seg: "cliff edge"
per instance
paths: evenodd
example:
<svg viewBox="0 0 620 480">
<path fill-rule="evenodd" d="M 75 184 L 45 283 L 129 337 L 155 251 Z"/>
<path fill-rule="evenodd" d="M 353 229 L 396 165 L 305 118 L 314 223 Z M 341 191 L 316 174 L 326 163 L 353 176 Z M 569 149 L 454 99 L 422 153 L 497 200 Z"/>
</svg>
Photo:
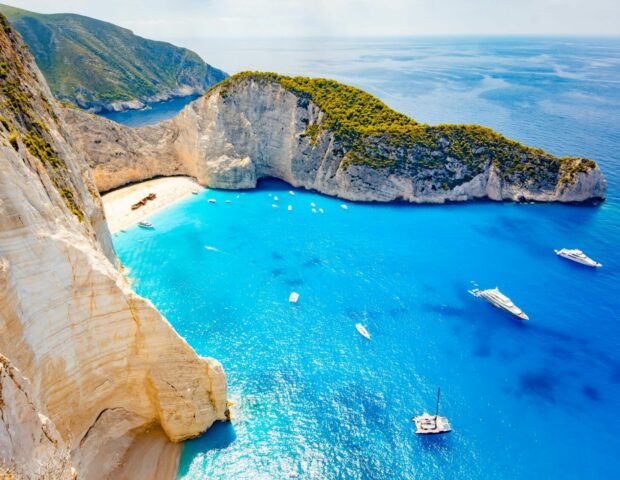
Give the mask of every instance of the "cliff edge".
<svg viewBox="0 0 620 480">
<path fill-rule="evenodd" d="M 83 155 L 74 148 L 59 110 L 33 59 L 5 18 L 0 15 L 0 354 L 0 465 L 0 470 L 25 478 L 69 478 L 73 467 L 80 479 L 102 479 L 115 469 L 131 441 L 140 431 L 159 424 L 170 440 L 179 441 L 200 434 L 215 421 L 226 419 L 226 377 L 220 364 L 214 359 L 199 357 L 147 300 L 136 295 L 118 269 L 100 198 Z"/>
<path fill-rule="evenodd" d="M 331 80 L 283 76 L 271 73 L 246 72 L 230 77 L 190 104 L 174 118 L 154 126 L 132 129 L 77 110 L 63 109 L 69 129 L 86 154 L 99 190 L 106 191 L 128 183 L 162 175 L 183 174 L 193 176 L 204 185 L 219 188 L 253 188 L 259 178 L 276 177 L 294 185 L 350 200 L 380 202 L 399 200 L 418 203 L 438 203 L 486 198 L 491 200 L 581 202 L 604 199 L 607 182 L 594 160 L 576 157 L 557 157 L 506 138 L 487 128 L 474 125 L 425 125 L 393 110 L 366 92 Z"/>
</svg>

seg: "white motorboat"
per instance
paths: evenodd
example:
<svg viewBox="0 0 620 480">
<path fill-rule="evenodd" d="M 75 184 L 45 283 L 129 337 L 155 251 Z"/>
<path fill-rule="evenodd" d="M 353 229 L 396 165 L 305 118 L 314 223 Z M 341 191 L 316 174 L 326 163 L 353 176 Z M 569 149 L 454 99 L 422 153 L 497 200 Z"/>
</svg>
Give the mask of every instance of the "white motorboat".
<svg viewBox="0 0 620 480">
<path fill-rule="evenodd" d="M 438 394 L 437 398 L 436 411 L 435 415 L 431 415 L 426 412 L 419 416 L 413 417 L 412 421 L 416 424 L 416 434 L 426 435 L 447 433 L 451 432 L 451 426 L 447 418 L 438 415 L 440 399 L 440 390 L 438 387 Z"/>
<path fill-rule="evenodd" d="M 216 203 L 217 201 L 217 200 L 213 198 L 209 198 L 208 201 L 208 203 Z"/>
<path fill-rule="evenodd" d="M 297 303 L 297 302 L 299 298 L 299 293 L 295 292 L 292 292 L 289 297 L 289 302 L 292 303 Z"/>
<path fill-rule="evenodd" d="M 291 195 L 294 196 L 295 194 L 295 192 L 291 190 L 292 191 L 287 192 Z"/>
<path fill-rule="evenodd" d="M 579 249 L 562 249 L 553 251 L 559 256 L 577 263 L 588 266 L 597 268 L 602 267 L 601 263 L 597 262 L 586 255 Z"/>
<path fill-rule="evenodd" d="M 292 211 L 293 209 L 294 208 L 290 205 L 288 205 L 287 209 L 289 210 L 287 211 Z"/>
<path fill-rule="evenodd" d="M 349 207 L 345 204 L 342 204 L 340 205 L 342 209 L 347 210 L 348 208 Z"/>
<path fill-rule="evenodd" d="M 154 229 L 155 227 L 150 222 L 144 221 L 142 221 L 138 223 L 138 226 L 145 229 Z"/>
<path fill-rule="evenodd" d="M 506 296 L 496 287 L 495 289 L 489 289 L 485 290 L 475 289 L 468 291 L 476 297 L 483 298 L 495 307 L 503 310 L 523 320 L 529 320 L 529 317 L 520 309 Z"/>
<path fill-rule="evenodd" d="M 227 204 L 231 204 L 232 203 L 231 200 L 225 200 L 226 205 Z"/>
<path fill-rule="evenodd" d="M 276 204 L 272 204 L 272 208 L 277 209 L 278 207 L 278 205 Z"/>
<path fill-rule="evenodd" d="M 197 190 L 193 190 L 190 192 L 194 195 L 198 195 L 199 193 L 199 191 Z"/>
<path fill-rule="evenodd" d="M 366 329 L 361 323 L 357 323 L 355 326 L 358 332 L 363 336 L 369 340 L 371 339 L 371 337 L 369 333 Z"/>
</svg>

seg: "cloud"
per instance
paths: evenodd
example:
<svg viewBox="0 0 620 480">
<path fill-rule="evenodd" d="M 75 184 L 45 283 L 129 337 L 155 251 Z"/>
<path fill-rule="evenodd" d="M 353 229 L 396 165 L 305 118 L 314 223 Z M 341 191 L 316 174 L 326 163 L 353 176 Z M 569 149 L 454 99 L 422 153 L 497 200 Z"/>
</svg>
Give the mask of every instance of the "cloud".
<svg viewBox="0 0 620 480">
<path fill-rule="evenodd" d="M 620 35 L 620 3 L 616 0 L 344 0 L 107 0 L 103 2 L 96 0 L 19 0 L 19 7 L 41 12 L 75 12 L 112 22 L 127 27 L 144 36 L 159 39 L 217 37 L 389 36 L 396 35 L 451 35 L 546 34 L 577 35 L 581 34 Z"/>
</svg>

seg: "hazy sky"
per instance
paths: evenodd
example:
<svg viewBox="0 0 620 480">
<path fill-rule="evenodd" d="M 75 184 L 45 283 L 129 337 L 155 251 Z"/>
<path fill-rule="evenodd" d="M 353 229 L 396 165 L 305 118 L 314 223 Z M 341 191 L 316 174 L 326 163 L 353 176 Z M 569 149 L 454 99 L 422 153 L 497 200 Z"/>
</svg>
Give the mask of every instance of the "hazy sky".
<svg viewBox="0 0 620 480">
<path fill-rule="evenodd" d="M 12 5 L 44 13 L 59 12 L 74 12 L 109 21 L 129 28 L 139 35 L 163 40 L 167 39 L 197 37 L 257 37 L 429 35 L 456 34 L 573 34 L 620 35 L 620 0 L 95 0 L 1 0 Z"/>
</svg>

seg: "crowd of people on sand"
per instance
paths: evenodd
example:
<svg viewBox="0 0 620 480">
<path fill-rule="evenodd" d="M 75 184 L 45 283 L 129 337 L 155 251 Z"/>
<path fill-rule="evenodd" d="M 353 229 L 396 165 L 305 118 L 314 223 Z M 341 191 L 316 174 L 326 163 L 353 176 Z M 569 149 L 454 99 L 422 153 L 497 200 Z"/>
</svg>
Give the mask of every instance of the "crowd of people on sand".
<svg viewBox="0 0 620 480">
<path fill-rule="evenodd" d="M 155 193 L 150 193 L 150 194 L 143 198 L 138 202 L 132 205 L 131 209 L 133 210 L 137 210 L 137 209 L 142 207 L 142 206 L 146 205 L 147 202 L 153 200 L 157 197 Z"/>
</svg>

